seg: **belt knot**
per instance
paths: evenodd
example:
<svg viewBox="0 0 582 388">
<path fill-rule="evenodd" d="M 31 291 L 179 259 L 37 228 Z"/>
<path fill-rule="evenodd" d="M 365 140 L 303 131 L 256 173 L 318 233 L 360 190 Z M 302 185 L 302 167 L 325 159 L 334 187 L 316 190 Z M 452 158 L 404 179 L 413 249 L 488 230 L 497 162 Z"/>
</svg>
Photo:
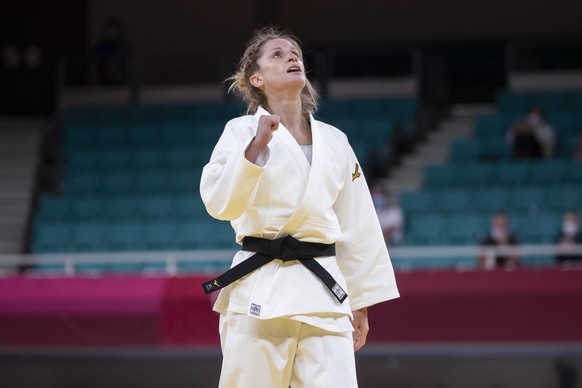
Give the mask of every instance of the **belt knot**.
<svg viewBox="0 0 582 388">
<path fill-rule="evenodd" d="M 289 235 L 269 241 L 268 248 L 268 253 L 271 257 L 280 259 L 283 261 L 289 261 L 297 259 L 297 255 L 294 250 L 300 245 L 299 241 L 293 237 Z"/>
</svg>

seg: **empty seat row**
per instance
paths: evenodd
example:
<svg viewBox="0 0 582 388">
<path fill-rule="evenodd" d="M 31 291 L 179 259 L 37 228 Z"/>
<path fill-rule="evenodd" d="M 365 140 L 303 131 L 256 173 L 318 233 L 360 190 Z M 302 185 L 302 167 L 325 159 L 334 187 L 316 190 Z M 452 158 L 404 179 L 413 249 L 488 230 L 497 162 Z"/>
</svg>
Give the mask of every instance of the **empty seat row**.
<svg viewBox="0 0 582 388">
<path fill-rule="evenodd" d="M 123 148 L 117 148 L 101 150 L 78 150 L 72 151 L 65 156 L 64 165 L 66 171 L 76 172 L 84 170 L 122 169 L 161 168 L 184 168 L 202 166 L 209 161 L 212 151 L 212 147 L 199 147 L 184 146 L 171 148 L 160 147 L 156 148 L 152 147 L 134 148 L 127 149 Z"/>
<path fill-rule="evenodd" d="M 520 113 L 524 112 L 533 105 L 540 106 L 549 113 L 567 111 L 579 111 L 582 107 L 582 91 L 556 91 L 534 92 L 520 92 L 506 91 L 500 93 L 497 99 L 499 108 L 505 113 Z"/>
<path fill-rule="evenodd" d="M 64 223 L 60 222 L 39 224 L 35 226 L 34 235 L 33 251 L 37 253 L 58 252 L 136 251 L 159 250 L 212 249 L 229 249 L 235 247 L 234 232 L 229 223 L 214 220 L 207 217 L 195 220 L 166 222 L 152 222 L 148 223 L 131 221 L 121 222 L 90 222 L 82 223 L 76 222 Z"/>
<path fill-rule="evenodd" d="M 130 147 L 144 145 L 166 145 L 203 144 L 212 145 L 216 142 L 223 131 L 226 121 L 217 122 L 213 121 L 194 124 L 175 124 L 145 123 L 133 126 L 118 124 L 110 124 L 99 126 L 77 126 L 66 128 L 63 134 L 63 146 L 65 150 L 84 148 L 103 148 L 119 146 Z"/>
<path fill-rule="evenodd" d="M 374 116 L 379 117 L 389 117 L 397 121 L 409 119 L 413 117 L 417 109 L 417 102 L 415 98 L 401 97 L 395 98 L 380 98 L 358 99 L 340 99 L 326 100 L 321 106 L 318 115 L 325 120 L 330 120 L 334 118 L 347 117 L 351 116 L 366 117 Z"/>
<path fill-rule="evenodd" d="M 424 184 L 425 188 L 455 186 L 464 187 L 497 185 L 504 186 L 531 185 L 535 186 L 553 184 L 582 185 L 582 163 L 562 161 L 540 161 L 536 162 L 474 163 L 440 165 L 427 167 L 425 171 Z"/>
<path fill-rule="evenodd" d="M 467 214 L 450 216 L 433 214 L 425 215 L 420 214 L 407 217 L 406 236 L 406 243 L 410 245 L 477 245 L 490 229 L 490 216 Z M 561 216 L 554 214 L 543 214 L 534 216 L 512 216 L 510 226 L 520 242 L 534 244 L 551 243 L 555 242 L 560 226 Z"/>
<path fill-rule="evenodd" d="M 201 169 L 193 170 L 180 170 L 174 171 L 156 170 L 141 172 L 132 171 L 131 169 L 124 169 L 120 171 L 98 171 L 72 175 L 68 176 L 63 183 L 63 192 L 70 194 L 82 194 L 97 195 L 141 193 L 166 193 L 170 194 L 189 193 L 197 193 L 200 181 Z"/>
<path fill-rule="evenodd" d="M 380 141 L 387 141 L 393 133 L 394 127 L 394 122 L 390 119 L 385 117 L 371 118 L 345 117 L 343 118 L 337 118 L 329 120 L 328 123 L 336 127 L 346 134 L 351 141 L 367 141 L 372 143 L 376 143 Z"/>
<path fill-rule="evenodd" d="M 476 138 L 485 138 L 493 136 L 503 137 L 515 122 L 524 119 L 526 113 L 519 115 L 502 115 L 502 114 L 478 117 L 475 122 L 474 134 Z M 559 114 L 548 115 L 545 120 L 554 127 L 558 137 L 580 134 L 582 127 L 582 114 L 578 113 L 563 113 Z"/>
<path fill-rule="evenodd" d="M 206 215 L 206 210 L 199 196 L 195 193 L 181 195 L 157 195 L 135 196 L 122 195 L 116 196 L 84 196 L 76 197 L 72 196 L 64 197 L 45 196 L 40 199 L 36 217 L 36 223 L 63 221 L 67 222 L 76 221 L 90 221 L 109 220 L 113 221 L 126 220 L 160 220 L 191 219 Z"/>
<path fill-rule="evenodd" d="M 509 160 L 511 156 L 511 148 L 504 138 L 497 138 L 469 140 L 457 140 L 452 143 L 449 158 L 450 161 L 454 163 L 472 162 L 483 161 L 500 161 Z"/>
<path fill-rule="evenodd" d="M 71 108 L 65 112 L 63 120 L 65 126 L 86 125 L 98 125 L 112 123 L 116 124 L 135 123 L 168 122 L 195 122 L 215 119 L 226 120 L 240 115 L 244 112 L 244 108 L 239 103 L 223 102 L 212 102 L 210 103 L 168 104 L 152 105 L 148 104 L 135 106 L 125 105 L 109 105 L 90 107 L 79 107 Z"/>
<path fill-rule="evenodd" d="M 582 209 L 582 186 L 571 186 L 569 187 L 545 188 L 515 188 L 511 189 L 501 188 L 487 188 L 480 190 L 463 189 L 425 190 L 418 192 L 404 194 L 400 201 L 405 214 L 432 212 L 463 212 L 470 211 L 490 214 L 496 211 L 504 210 L 525 213 L 536 213 L 546 211 L 555 211 L 559 212 Z"/>
</svg>

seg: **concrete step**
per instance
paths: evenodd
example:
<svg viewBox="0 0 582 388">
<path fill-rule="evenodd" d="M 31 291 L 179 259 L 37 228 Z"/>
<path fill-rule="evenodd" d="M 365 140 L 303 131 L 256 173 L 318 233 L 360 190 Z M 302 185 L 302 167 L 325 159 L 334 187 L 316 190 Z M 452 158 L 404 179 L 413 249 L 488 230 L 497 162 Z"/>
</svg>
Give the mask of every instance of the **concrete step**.
<svg viewBox="0 0 582 388">
<path fill-rule="evenodd" d="M 36 153 L 21 153 L 13 155 L 0 154 L 0 165 L 5 166 L 13 166 L 19 168 L 26 168 L 30 169 L 35 167 L 37 163 L 37 157 Z"/>
<path fill-rule="evenodd" d="M 472 118 L 479 116 L 488 115 L 492 115 L 497 113 L 497 108 L 495 104 L 457 104 L 452 106 L 450 112 L 452 117 L 459 118 L 467 117 Z"/>
<path fill-rule="evenodd" d="M 9 209 L 5 206 L 0 206 L 0 227 L 2 227 L 3 223 L 13 223 L 15 222 L 19 224 L 24 224 L 26 220 L 30 213 L 30 211 L 25 204 L 18 204 L 20 205 L 12 209 Z"/>
<path fill-rule="evenodd" d="M 17 253 L 21 252 L 22 248 L 20 242 L 4 242 L 0 241 L 0 254 L 6 254 Z"/>
<path fill-rule="evenodd" d="M 29 203 L 32 197 L 32 193 L 30 192 L 17 192 L 6 190 L 5 191 L 4 186 L 0 186 L 0 202 L 8 200 L 11 201 L 20 201 L 20 203 Z"/>
<path fill-rule="evenodd" d="M 12 181 L 8 180 L 6 181 L 2 181 L 2 191 L 6 190 L 17 193 L 20 192 L 27 192 L 32 190 L 33 186 L 33 182 L 29 181 Z"/>
<path fill-rule="evenodd" d="M 15 231 L 1 231 L 0 234 L 0 242 L 11 244 L 16 243 L 14 244 L 20 245 L 23 238 L 24 234 L 23 230 L 17 230 Z"/>
<path fill-rule="evenodd" d="M 452 142 L 456 140 L 466 139 L 472 136 L 474 125 L 474 118 L 479 114 L 488 114 L 492 111 L 490 106 L 457 106 L 452 111 L 451 117 L 441 122 L 436 131 L 430 133 L 427 137 L 426 141 L 418 146 L 414 154 L 403 159 L 401 165 L 392 171 L 389 178 L 391 188 L 395 196 L 406 192 L 415 191 L 421 188 L 424 178 L 424 172 L 427 166 L 447 163 Z"/>
<path fill-rule="evenodd" d="M 10 166 L 4 165 L 0 165 L 0 181 L 11 179 L 15 179 L 21 177 L 33 177 L 36 172 L 36 166 L 16 166 L 12 165 Z"/>
</svg>

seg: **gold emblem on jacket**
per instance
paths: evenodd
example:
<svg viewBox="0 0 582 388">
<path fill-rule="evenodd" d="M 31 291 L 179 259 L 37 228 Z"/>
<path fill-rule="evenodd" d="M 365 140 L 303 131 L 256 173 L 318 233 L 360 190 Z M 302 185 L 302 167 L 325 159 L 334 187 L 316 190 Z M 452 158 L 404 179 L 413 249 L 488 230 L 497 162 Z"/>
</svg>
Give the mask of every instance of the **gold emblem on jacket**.
<svg viewBox="0 0 582 388">
<path fill-rule="evenodd" d="M 361 173 L 359 171 L 359 165 L 357 162 L 355 166 L 355 170 L 352 174 L 352 181 L 353 181 L 361 176 Z"/>
</svg>

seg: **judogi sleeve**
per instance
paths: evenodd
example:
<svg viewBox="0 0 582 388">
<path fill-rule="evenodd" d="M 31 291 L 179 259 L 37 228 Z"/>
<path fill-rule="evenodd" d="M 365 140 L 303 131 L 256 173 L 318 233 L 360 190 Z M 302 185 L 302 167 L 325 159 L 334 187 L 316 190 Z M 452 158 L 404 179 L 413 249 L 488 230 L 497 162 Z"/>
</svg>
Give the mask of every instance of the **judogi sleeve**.
<svg viewBox="0 0 582 388">
<path fill-rule="evenodd" d="M 346 280 L 350 301 L 351 309 L 355 310 L 373 305 L 377 303 L 399 297 L 393 269 L 367 183 L 358 161 L 352 149 L 347 145 L 349 150 L 347 160 L 344 183 L 334 205 L 334 209 L 340 223 L 342 234 L 336 245 L 337 262 Z"/>
<path fill-rule="evenodd" d="M 250 116 L 229 121 L 214 149 L 209 163 L 203 168 L 200 185 L 201 197 L 209 214 L 213 217 L 222 220 L 233 220 L 238 218 L 253 202 L 260 179 L 269 159 L 270 153 L 268 148 L 259 155 L 258 162 L 254 164 L 247 160 L 244 155 L 247 148 L 254 137 L 254 121 Z"/>
</svg>

